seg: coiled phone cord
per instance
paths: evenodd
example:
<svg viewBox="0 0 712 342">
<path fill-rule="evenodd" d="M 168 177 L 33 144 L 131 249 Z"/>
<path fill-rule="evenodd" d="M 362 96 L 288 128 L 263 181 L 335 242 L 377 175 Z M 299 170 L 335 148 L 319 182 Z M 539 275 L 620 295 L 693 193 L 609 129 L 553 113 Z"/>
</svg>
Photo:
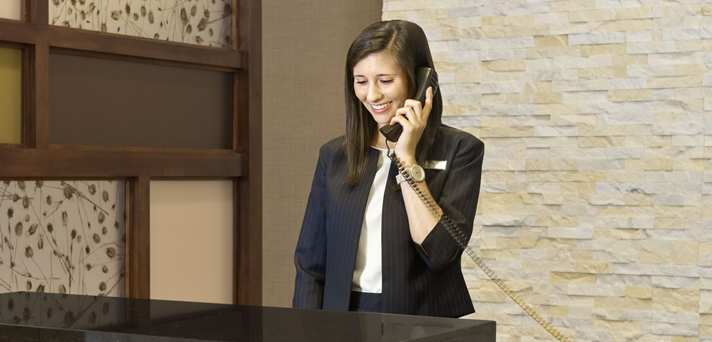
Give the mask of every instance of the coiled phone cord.
<svg viewBox="0 0 712 342">
<path fill-rule="evenodd" d="M 523 300 L 512 290 L 505 283 L 471 248 L 467 244 L 468 238 L 460 228 L 444 213 L 441 213 L 441 220 L 446 230 L 454 240 L 486 275 L 493 282 L 530 317 L 535 321 L 555 339 L 562 342 L 570 342 L 571 340 L 563 334 L 547 321 L 531 306 Z M 414 191 L 424 204 L 434 213 L 436 217 L 440 214 L 437 209 L 437 205 L 431 197 L 422 192 L 395 154 L 388 147 L 387 156 L 395 163 L 400 174 Z"/>
</svg>

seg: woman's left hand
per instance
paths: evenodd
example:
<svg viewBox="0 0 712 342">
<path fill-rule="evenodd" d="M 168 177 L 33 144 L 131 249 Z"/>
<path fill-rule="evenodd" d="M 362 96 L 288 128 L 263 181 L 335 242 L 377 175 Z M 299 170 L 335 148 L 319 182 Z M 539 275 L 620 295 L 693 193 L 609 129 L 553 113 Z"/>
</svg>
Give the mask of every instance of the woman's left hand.
<svg viewBox="0 0 712 342">
<path fill-rule="evenodd" d="M 397 157 L 406 165 L 412 164 L 416 162 L 416 148 L 427 124 L 432 107 L 433 93 L 432 87 L 429 87 L 426 92 L 425 104 L 421 106 L 421 102 L 413 99 L 407 99 L 402 107 L 396 110 L 396 115 L 391 119 L 390 124 L 398 123 L 403 127 L 403 131 L 396 144 L 395 151 Z"/>
</svg>

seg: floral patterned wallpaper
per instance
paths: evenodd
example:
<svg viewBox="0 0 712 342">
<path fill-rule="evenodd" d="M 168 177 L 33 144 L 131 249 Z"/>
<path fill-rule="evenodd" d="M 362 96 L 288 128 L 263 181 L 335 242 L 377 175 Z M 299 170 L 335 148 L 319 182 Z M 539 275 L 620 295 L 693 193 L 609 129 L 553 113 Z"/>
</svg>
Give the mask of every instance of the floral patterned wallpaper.
<svg viewBox="0 0 712 342">
<path fill-rule="evenodd" d="M 124 248 L 125 244 L 124 223 L 124 181 L 28 181 L 14 180 L 0 182 L 0 292 L 25 291 L 96 295 L 122 296 L 124 292 Z"/>
<path fill-rule="evenodd" d="M 232 0 L 49 0 L 49 20 L 52 25 L 156 39 L 215 47 L 230 47 L 232 43 Z"/>
</svg>

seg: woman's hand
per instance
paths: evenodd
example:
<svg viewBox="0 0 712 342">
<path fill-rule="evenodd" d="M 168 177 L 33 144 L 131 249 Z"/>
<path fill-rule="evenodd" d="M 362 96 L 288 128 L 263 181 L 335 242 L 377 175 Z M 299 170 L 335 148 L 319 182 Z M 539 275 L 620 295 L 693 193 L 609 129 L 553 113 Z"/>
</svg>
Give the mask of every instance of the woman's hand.
<svg viewBox="0 0 712 342">
<path fill-rule="evenodd" d="M 403 127 L 403 131 L 397 142 L 395 149 L 396 156 L 407 166 L 416 162 L 416 148 L 427 124 L 432 107 L 433 92 L 432 87 L 427 87 L 425 103 L 421 108 L 421 102 L 413 99 L 407 99 L 402 107 L 397 110 L 395 116 L 391 119 L 390 124 L 398 123 Z"/>
</svg>

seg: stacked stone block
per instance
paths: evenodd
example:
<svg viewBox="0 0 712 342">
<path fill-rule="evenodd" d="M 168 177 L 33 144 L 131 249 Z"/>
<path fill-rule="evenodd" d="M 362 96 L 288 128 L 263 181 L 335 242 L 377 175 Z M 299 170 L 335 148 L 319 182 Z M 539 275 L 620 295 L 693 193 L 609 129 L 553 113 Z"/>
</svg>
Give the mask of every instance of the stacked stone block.
<svg viewBox="0 0 712 342">
<path fill-rule="evenodd" d="M 575 341 L 712 341 L 712 3 L 704 0 L 669 1 L 655 0 L 527 0 L 384 0 L 383 19 L 409 19 L 422 25 L 429 36 L 445 102 L 445 123 L 467 130 L 482 139 L 486 145 L 482 191 L 471 245 L 511 287 Z M 498 320 L 498 341 L 543 341 L 551 338 L 496 288 L 472 262 L 463 259 L 463 269 L 478 313 L 469 317 Z"/>
</svg>

